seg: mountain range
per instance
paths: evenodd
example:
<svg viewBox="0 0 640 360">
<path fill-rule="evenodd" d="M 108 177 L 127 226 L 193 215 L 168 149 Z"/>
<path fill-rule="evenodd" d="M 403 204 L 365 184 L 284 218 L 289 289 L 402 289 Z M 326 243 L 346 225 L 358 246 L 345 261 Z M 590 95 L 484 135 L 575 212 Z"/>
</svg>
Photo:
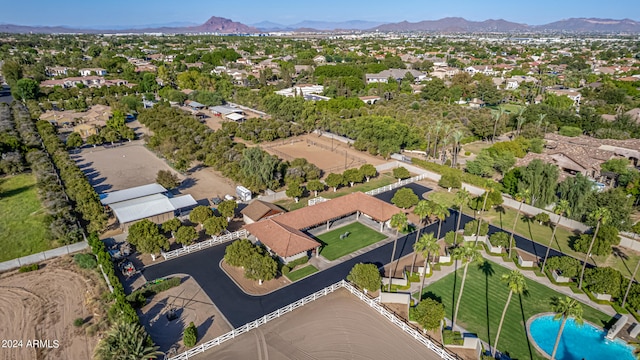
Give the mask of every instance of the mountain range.
<svg viewBox="0 0 640 360">
<path fill-rule="evenodd" d="M 194 25 L 175 22 L 160 26 L 149 25 L 148 27 L 133 26 L 127 27 L 119 26 L 108 29 L 96 28 L 79 29 L 63 26 L 30 26 L 7 24 L 0 24 L 0 33 L 177 33 L 254 33 L 274 31 L 309 31 L 360 30 L 390 32 L 409 32 L 414 31 L 455 33 L 476 32 L 577 32 L 640 33 L 640 22 L 629 19 L 569 18 L 542 25 L 533 25 L 511 22 L 504 19 L 479 21 L 472 21 L 457 17 L 450 17 L 437 20 L 426 20 L 418 22 L 406 22 L 388 23 L 356 20 L 336 22 L 306 20 L 290 25 L 286 25 L 265 21 L 250 26 L 224 18 L 213 16 L 201 25 Z"/>
</svg>

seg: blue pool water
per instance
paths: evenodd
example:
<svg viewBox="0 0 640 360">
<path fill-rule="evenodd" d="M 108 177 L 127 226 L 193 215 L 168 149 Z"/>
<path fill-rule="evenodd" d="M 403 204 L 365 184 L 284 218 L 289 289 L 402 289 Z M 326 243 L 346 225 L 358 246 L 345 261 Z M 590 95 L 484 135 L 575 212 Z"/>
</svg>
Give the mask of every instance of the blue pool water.
<svg viewBox="0 0 640 360">
<path fill-rule="evenodd" d="M 561 360 L 600 360 L 605 359 L 628 360 L 636 360 L 632 353 L 634 348 L 618 338 L 612 341 L 605 339 L 606 332 L 586 322 L 581 326 L 576 324 L 574 320 L 570 318 L 566 322 L 556 355 L 556 359 Z M 547 315 L 533 320 L 530 325 L 530 335 L 537 345 L 550 356 L 552 352 L 560 326 L 561 320 L 553 321 L 553 315 Z"/>
</svg>

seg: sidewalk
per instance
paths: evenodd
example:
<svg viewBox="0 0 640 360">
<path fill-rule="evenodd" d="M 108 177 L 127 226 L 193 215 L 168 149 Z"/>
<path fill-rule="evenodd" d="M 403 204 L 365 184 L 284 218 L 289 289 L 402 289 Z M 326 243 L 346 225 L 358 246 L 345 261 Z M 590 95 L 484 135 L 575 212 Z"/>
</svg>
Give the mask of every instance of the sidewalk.
<svg viewBox="0 0 640 360">
<path fill-rule="evenodd" d="M 599 304 L 594 302 L 584 293 L 578 294 L 574 293 L 569 286 L 561 286 L 554 284 L 545 276 L 538 276 L 532 271 L 519 269 L 514 262 L 510 261 L 505 262 L 502 257 L 492 256 L 482 251 L 481 252 L 483 257 L 511 270 L 520 270 L 524 276 L 534 281 L 552 289 L 562 294 L 575 299 L 612 317 L 616 315 L 616 311 L 611 306 Z"/>
</svg>

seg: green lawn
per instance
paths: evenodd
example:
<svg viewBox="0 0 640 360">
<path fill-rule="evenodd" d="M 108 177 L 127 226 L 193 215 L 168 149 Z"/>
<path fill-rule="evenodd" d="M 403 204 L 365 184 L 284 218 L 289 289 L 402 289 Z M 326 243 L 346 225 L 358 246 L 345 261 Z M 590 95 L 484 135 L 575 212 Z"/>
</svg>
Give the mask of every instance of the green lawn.
<svg viewBox="0 0 640 360">
<path fill-rule="evenodd" d="M 637 262 L 640 261 L 640 255 L 636 252 L 623 248 L 619 248 L 620 251 L 608 256 L 593 256 L 591 260 L 598 266 L 609 266 L 614 268 L 621 272 L 625 277 L 630 278 Z M 540 225 L 536 222 L 524 221 L 520 219 L 516 227 L 516 233 L 542 244 L 547 245 L 552 233 L 553 227 L 546 225 Z M 490 209 L 483 218 L 489 220 L 491 224 L 498 226 L 510 231 L 517 212 L 516 210 L 508 207 L 503 207 L 496 209 Z M 557 250 L 580 259 L 584 259 L 584 254 L 574 251 L 569 245 L 574 233 L 568 229 L 563 227 L 559 227 L 551 247 Z M 437 190 L 428 194 L 428 198 L 451 207 L 453 206 L 453 200 L 455 192 L 447 192 L 443 190 Z M 464 213 L 473 217 L 473 211 L 465 206 Z M 640 281 L 640 274 L 637 274 L 636 279 Z"/>
<path fill-rule="evenodd" d="M 285 275 L 293 282 L 303 278 L 311 274 L 318 272 L 318 269 L 312 265 L 309 265 L 289 273 L 289 274 Z"/>
<path fill-rule="evenodd" d="M 336 192 L 333 192 L 333 188 L 328 188 L 324 191 L 318 193 L 319 196 L 329 199 L 331 199 L 350 194 L 358 191 L 365 192 L 388 185 L 396 181 L 397 180 L 387 173 L 383 173 L 367 182 L 361 184 L 357 184 L 352 187 L 347 186 L 339 188 Z M 282 207 L 288 211 L 292 211 L 307 206 L 308 200 L 315 197 L 313 192 L 308 191 L 309 196 L 300 198 L 298 204 L 292 199 L 287 199 L 276 202 L 276 204 Z"/>
<path fill-rule="evenodd" d="M 315 237 L 323 244 L 319 254 L 329 260 L 334 260 L 386 238 L 386 236 L 358 222 L 350 224 Z M 340 239 L 340 235 L 350 232 L 348 237 L 344 239 Z"/>
<path fill-rule="evenodd" d="M 500 281 L 502 275 L 508 273 L 509 270 L 495 263 L 487 261 L 481 265 L 470 264 L 458 316 L 457 324 L 472 332 L 477 333 L 482 340 L 493 343 L 502 311 L 508 295 L 508 290 L 505 284 Z M 500 337 L 499 348 L 508 354 L 513 359 L 545 359 L 542 355 L 538 354 L 526 335 L 524 325 L 527 319 L 536 314 L 551 311 L 550 299 L 561 294 L 527 278 L 528 295 L 520 297 L 514 295 L 508 310 Z M 440 300 L 445 306 L 447 317 L 451 319 L 453 315 L 454 296 L 458 294 L 463 271 L 461 267 L 457 272 L 449 275 L 429 286 L 425 290 L 426 295 Z M 594 309 L 583 305 L 585 319 L 599 326 L 603 326 L 612 318 Z M 455 293 L 453 290 L 455 282 Z"/>
<path fill-rule="evenodd" d="M 40 252 L 51 249 L 52 245 L 49 238 L 45 211 L 37 195 L 36 182 L 35 177 L 29 173 L 15 176 L 0 178 L 0 245 L 2 249 L 0 253 L 0 261 L 4 261 Z"/>
</svg>

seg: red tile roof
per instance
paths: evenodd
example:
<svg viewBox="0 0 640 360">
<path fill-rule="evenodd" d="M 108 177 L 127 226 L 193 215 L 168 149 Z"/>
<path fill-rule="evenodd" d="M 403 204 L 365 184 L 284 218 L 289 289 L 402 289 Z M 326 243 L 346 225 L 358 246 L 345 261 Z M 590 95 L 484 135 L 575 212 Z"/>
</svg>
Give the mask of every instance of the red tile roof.
<svg viewBox="0 0 640 360">
<path fill-rule="evenodd" d="M 270 218 L 244 226 L 248 232 L 252 234 L 273 251 L 284 258 L 298 254 L 318 247 L 320 244 L 300 231 L 352 214 L 358 211 L 369 216 L 375 220 L 382 222 L 388 221 L 394 213 L 398 213 L 400 209 L 374 197 L 360 192 L 356 192 L 351 194 Z"/>
</svg>

